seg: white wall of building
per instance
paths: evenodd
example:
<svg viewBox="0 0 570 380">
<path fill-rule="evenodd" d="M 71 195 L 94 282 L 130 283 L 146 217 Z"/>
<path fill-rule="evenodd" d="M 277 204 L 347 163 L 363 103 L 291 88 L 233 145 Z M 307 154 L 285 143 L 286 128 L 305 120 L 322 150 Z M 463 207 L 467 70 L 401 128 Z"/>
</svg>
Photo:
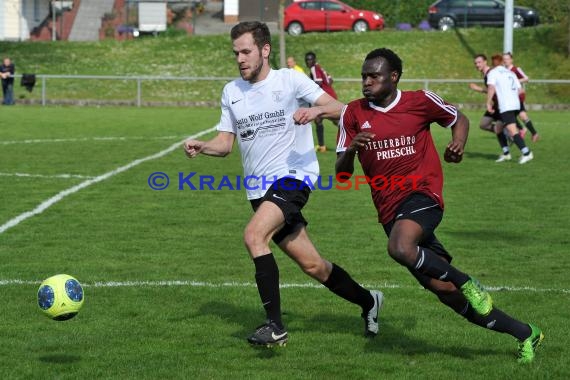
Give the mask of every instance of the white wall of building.
<svg viewBox="0 0 570 380">
<path fill-rule="evenodd" d="M 225 22 L 234 23 L 238 21 L 239 9 L 239 0 L 225 0 L 224 3 L 224 20 Z"/>
<path fill-rule="evenodd" d="M 5 5 L 3 0 L 0 0 L 0 41 L 3 40 L 4 40 L 4 24 L 5 26 L 4 17 L 4 5 Z"/>
<path fill-rule="evenodd" d="M 0 0 L 0 40 L 29 40 L 31 31 L 43 21 L 49 14 L 50 0 Z"/>
<path fill-rule="evenodd" d="M 4 40 L 19 40 L 20 32 L 19 34 L 20 18 L 20 0 L 3 0 L 3 19 L 2 25 Z"/>
</svg>

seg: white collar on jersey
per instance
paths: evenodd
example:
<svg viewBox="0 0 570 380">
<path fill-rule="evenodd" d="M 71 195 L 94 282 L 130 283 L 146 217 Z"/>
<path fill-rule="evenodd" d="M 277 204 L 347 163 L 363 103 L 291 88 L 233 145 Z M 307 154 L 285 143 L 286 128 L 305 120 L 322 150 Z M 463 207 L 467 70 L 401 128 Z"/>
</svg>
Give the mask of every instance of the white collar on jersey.
<svg viewBox="0 0 570 380">
<path fill-rule="evenodd" d="M 385 113 L 389 111 L 393 108 L 399 103 L 401 96 L 401 92 L 398 88 L 396 98 L 386 107 L 380 107 L 375 105 L 371 102 L 369 102 L 369 106 L 373 109 Z"/>
</svg>

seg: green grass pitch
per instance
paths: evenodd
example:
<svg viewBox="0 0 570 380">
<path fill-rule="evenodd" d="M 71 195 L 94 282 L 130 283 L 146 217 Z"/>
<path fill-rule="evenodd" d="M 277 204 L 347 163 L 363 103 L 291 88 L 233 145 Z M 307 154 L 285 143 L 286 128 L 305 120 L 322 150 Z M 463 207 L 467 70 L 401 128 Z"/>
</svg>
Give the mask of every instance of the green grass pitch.
<svg viewBox="0 0 570 380">
<path fill-rule="evenodd" d="M 516 343 L 512 338 L 473 326 L 441 305 L 386 254 L 386 238 L 377 222 L 368 189 L 314 192 L 305 211 L 311 236 L 324 257 L 343 266 L 362 284 L 385 291 L 386 301 L 381 317 L 381 333 L 373 340 L 365 340 L 358 308 L 338 298 L 303 274 L 283 253 L 275 250 L 281 273 L 283 310 L 290 337 L 288 347 L 270 350 L 249 348 L 244 338 L 265 318 L 254 283 L 254 268 L 242 244 L 242 232 L 251 213 L 244 191 L 178 191 L 177 173 L 234 177 L 242 174 L 237 149 L 225 160 L 203 156 L 188 161 L 180 148 L 164 152 L 186 137 L 216 125 L 219 109 L 8 107 L 2 109 L 0 133 L 0 242 L 0 336 L 0 373 L 4 379 L 168 379 L 424 379 L 443 378 L 498 379 L 565 379 L 570 375 L 568 317 L 570 306 L 570 268 L 568 224 L 570 220 L 568 154 L 568 112 L 530 112 L 542 140 L 530 144 L 536 159 L 525 165 L 517 165 L 518 149 L 513 147 L 513 162 L 495 164 L 500 149 L 494 136 L 477 128 L 482 112 L 467 112 L 472 126 L 464 161 L 458 165 L 444 164 L 446 213 L 437 235 L 455 258 L 455 264 L 490 288 L 497 306 L 516 317 L 539 325 L 547 336 L 533 364 L 521 367 L 515 362 Z M 41 315 L 36 303 L 36 292 L 41 280 L 57 273 L 70 273 L 85 285 L 86 301 L 78 317 L 66 322 L 53 322 Z M 329 152 L 319 155 L 322 176 L 333 175 L 335 127 L 326 122 Z M 172 179 L 168 189 L 152 191 L 147 182 L 151 172 L 164 172 Z M 433 125 L 433 134 L 440 153 L 449 139 L 449 131 Z"/>
</svg>

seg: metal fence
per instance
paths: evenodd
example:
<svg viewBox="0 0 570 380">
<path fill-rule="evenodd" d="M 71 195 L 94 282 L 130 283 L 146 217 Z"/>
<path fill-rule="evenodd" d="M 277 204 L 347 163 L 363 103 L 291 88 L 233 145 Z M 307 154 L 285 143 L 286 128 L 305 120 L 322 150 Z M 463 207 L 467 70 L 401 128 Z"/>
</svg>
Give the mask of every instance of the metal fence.
<svg viewBox="0 0 570 380">
<path fill-rule="evenodd" d="M 18 103 L 39 104 L 43 106 L 50 104 L 103 105 L 157 106 L 218 106 L 222 87 L 236 77 L 180 77 L 158 76 L 106 76 L 84 75 L 41 75 L 36 75 L 35 93 L 23 91 L 15 96 Z M 416 79 L 402 79 L 400 88 L 404 90 L 419 89 L 433 90 L 449 101 L 467 107 L 472 104 L 479 106 L 485 101 L 482 95 L 469 89 L 468 83 L 482 84 L 482 78 L 468 79 L 435 79 L 420 78 Z M 531 108 L 570 108 L 570 79 L 533 79 L 526 84 L 527 94 L 527 105 Z M 360 78 L 335 78 L 334 86 L 341 100 L 360 98 Z M 22 74 L 15 77 L 21 78 Z"/>
</svg>

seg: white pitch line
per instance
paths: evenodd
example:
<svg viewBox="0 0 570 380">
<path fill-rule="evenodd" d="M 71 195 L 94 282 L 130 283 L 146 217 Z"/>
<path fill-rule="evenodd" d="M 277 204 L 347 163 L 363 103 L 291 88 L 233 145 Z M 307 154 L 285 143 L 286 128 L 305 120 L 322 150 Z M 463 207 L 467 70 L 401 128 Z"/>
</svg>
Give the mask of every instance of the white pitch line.
<svg viewBox="0 0 570 380">
<path fill-rule="evenodd" d="M 79 138 L 45 139 L 38 139 L 16 140 L 0 141 L 0 145 L 26 144 L 47 143 L 75 142 L 98 141 L 116 141 L 139 140 L 159 140 L 178 139 L 184 136 L 157 136 L 153 137 L 135 136 L 130 137 L 114 136 L 110 136 L 108 137 L 91 137 Z"/>
<path fill-rule="evenodd" d="M 64 174 L 46 175 L 40 174 L 18 173 L 6 173 L 0 172 L 0 177 L 10 177 L 33 178 L 45 178 L 49 179 L 53 178 L 62 179 L 89 179 L 96 178 L 93 176 L 89 176 L 70 174 Z"/>
<path fill-rule="evenodd" d="M 102 288 L 127 287 L 193 287 L 216 288 L 243 288 L 256 287 L 256 284 L 252 282 L 225 282 L 219 283 L 198 281 L 182 280 L 163 280 L 161 281 L 116 281 L 85 283 L 81 284 L 86 287 Z M 559 293 L 570 294 L 570 289 L 544 288 L 529 287 L 497 286 L 491 286 L 484 289 L 492 292 L 497 291 L 519 292 L 542 293 Z M 417 286 L 384 283 L 382 284 L 364 284 L 365 288 L 388 289 L 422 289 L 419 285 Z M 42 281 L 37 280 L 1 279 L 0 286 L 21 285 L 39 285 Z M 323 285 L 316 283 L 282 283 L 279 288 L 306 288 L 325 289 Z"/>
<path fill-rule="evenodd" d="M 139 159 L 133 161 L 125 165 L 93 178 L 84 181 L 79 184 L 62 191 L 38 205 L 37 207 L 30 211 L 25 212 L 17 216 L 0 226 L 0 234 L 17 225 L 23 221 L 33 216 L 41 213 L 54 204 L 62 200 L 67 196 L 75 193 L 84 188 L 105 180 L 147 161 L 160 158 L 177 149 L 182 145 L 187 138 L 196 138 L 216 130 L 216 126 L 208 129 L 186 138 L 172 145 L 166 149 L 152 155 Z"/>
</svg>

